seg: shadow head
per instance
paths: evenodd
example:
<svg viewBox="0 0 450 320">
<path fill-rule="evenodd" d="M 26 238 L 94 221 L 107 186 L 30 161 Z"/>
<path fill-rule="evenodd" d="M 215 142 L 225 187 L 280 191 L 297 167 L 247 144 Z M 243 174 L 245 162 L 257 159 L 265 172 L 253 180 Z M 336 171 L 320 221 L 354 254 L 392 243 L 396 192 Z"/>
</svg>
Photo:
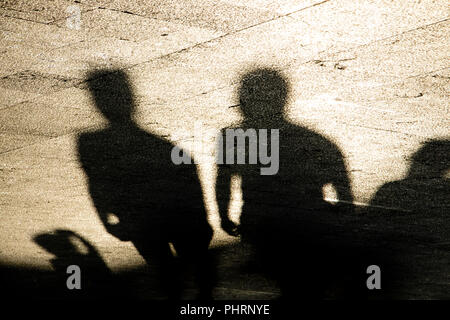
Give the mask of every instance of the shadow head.
<svg viewBox="0 0 450 320">
<path fill-rule="evenodd" d="M 444 178 L 450 169 L 450 140 L 439 139 L 429 141 L 422 145 L 422 147 L 412 155 L 410 170 L 410 175 L 415 176 L 425 176 L 429 178 Z"/>
<path fill-rule="evenodd" d="M 288 81 L 278 70 L 267 68 L 259 68 L 245 74 L 241 79 L 240 86 L 238 90 L 240 108 L 244 118 L 248 119 L 269 118 L 278 117 L 283 115 L 288 95 L 290 90 Z"/>
<path fill-rule="evenodd" d="M 88 74 L 87 79 L 88 88 L 92 96 L 94 102 L 97 108 L 108 121 L 112 124 L 123 124 L 132 122 L 135 109 L 134 97 L 131 83 L 127 74 L 123 71 L 119 69 L 105 69 L 92 71 Z"/>
</svg>

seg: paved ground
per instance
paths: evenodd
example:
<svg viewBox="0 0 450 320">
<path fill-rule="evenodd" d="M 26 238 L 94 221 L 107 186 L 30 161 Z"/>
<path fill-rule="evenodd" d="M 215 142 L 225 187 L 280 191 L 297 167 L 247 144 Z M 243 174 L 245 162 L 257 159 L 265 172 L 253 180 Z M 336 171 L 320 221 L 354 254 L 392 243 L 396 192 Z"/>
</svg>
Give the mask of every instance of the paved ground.
<svg viewBox="0 0 450 320">
<path fill-rule="evenodd" d="M 215 254 L 219 280 L 213 295 L 218 299 L 275 298 L 281 294 L 277 282 L 263 272 L 253 272 L 241 267 L 252 260 L 247 244 L 221 230 L 214 190 L 216 169 L 213 163 L 214 141 L 203 134 L 201 145 L 197 139 L 200 122 L 205 132 L 235 125 L 243 118 L 239 112 L 237 91 L 243 74 L 258 68 L 276 68 L 288 79 L 290 87 L 286 115 L 290 122 L 324 136 L 341 150 L 349 176 L 353 198 L 339 198 L 340 203 L 357 205 L 357 211 L 337 221 L 331 218 L 324 222 L 334 230 L 328 232 L 333 241 L 360 244 L 356 250 L 363 250 L 368 243 L 376 242 L 397 251 L 396 259 L 384 261 L 388 253 L 378 254 L 389 267 L 401 260 L 400 275 L 388 279 L 396 283 L 386 297 L 421 298 L 450 298 L 449 177 L 450 126 L 449 111 L 449 62 L 450 36 L 449 9 L 446 1 L 314 1 L 229 0 L 135 1 L 4 0 L 0 4 L 0 195 L 0 262 L 8 290 L 53 296 L 61 290 L 53 272 L 55 255 L 61 267 L 75 260 L 61 244 L 59 256 L 35 240 L 36 236 L 46 234 L 49 242 L 64 243 L 72 234 L 81 248 L 91 244 L 88 267 L 107 277 L 107 285 L 90 284 L 111 293 L 112 281 L 130 295 L 151 298 L 160 296 L 151 290 L 152 274 L 145 267 L 145 262 L 130 242 L 123 242 L 108 233 L 99 219 L 89 193 L 86 176 L 78 158 L 77 141 L 80 134 L 106 127 L 106 122 L 95 106 L 86 79 L 94 70 L 121 69 L 128 75 L 136 103 L 136 122 L 146 131 L 192 151 L 194 158 L 202 160 L 198 167 L 204 199 L 214 234 L 210 249 Z M 233 218 L 237 221 L 243 197 L 238 182 L 234 186 Z M 339 297 L 339 288 L 327 288 L 326 297 Z M 279 198 L 268 197 L 270 205 L 277 206 Z M 332 191 L 324 197 L 334 200 Z M 337 230 L 347 235 L 339 237 Z"/>
</svg>

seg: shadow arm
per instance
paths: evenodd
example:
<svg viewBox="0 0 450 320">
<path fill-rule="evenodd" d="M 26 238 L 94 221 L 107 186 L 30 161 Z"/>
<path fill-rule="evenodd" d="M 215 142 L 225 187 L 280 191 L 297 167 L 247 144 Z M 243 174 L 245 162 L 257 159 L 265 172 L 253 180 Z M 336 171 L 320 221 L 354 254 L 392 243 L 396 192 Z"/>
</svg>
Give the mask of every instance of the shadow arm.
<svg viewBox="0 0 450 320">
<path fill-rule="evenodd" d="M 354 211 L 354 204 L 353 206 L 354 199 L 353 194 L 351 188 L 350 178 L 348 173 L 347 168 L 341 155 L 336 163 L 335 172 L 334 176 L 331 182 L 336 190 L 336 196 L 339 201 L 336 205 L 336 209 L 339 211 L 344 211 L 350 213 Z"/>
<path fill-rule="evenodd" d="M 231 169 L 225 165 L 219 165 L 216 183 L 216 198 L 218 206 L 220 220 L 222 229 L 230 235 L 235 236 L 239 234 L 238 230 L 238 226 L 230 219 L 229 214 L 229 207 L 231 195 Z"/>
</svg>

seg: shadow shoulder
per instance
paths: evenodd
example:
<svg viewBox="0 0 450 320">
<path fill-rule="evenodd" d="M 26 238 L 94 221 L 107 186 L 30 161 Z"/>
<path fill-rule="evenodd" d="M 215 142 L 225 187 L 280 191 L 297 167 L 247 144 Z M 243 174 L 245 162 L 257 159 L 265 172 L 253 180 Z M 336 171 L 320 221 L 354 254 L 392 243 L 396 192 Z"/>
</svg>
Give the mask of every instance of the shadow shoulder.
<svg viewBox="0 0 450 320">
<path fill-rule="evenodd" d="M 99 139 L 100 138 L 107 136 L 107 130 L 97 130 L 93 131 L 87 131 L 79 134 L 77 140 L 79 144 L 80 144 L 91 141 L 95 141 Z"/>
<path fill-rule="evenodd" d="M 342 152 L 337 143 L 330 138 L 320 133 L 308 128 L 298 125 L 290 124 L 282 129 L 282 138 L 284 135 L 285 138 L 302 146 L 311 149 L 315 149 L 316 151 L 320 151 L 331 154 L 336 155 L 342 156 Z"/>
<path fill-rule="evenodd" d="M 408 188 L 404 180 L 396 180 L 394 181 L 388 182 L 382 185 L 375 194 L 370 202 L 370 206 L 382 206 L 391 207 L 397 204 L 397 199 L 405 196 Z"/>
</svg>

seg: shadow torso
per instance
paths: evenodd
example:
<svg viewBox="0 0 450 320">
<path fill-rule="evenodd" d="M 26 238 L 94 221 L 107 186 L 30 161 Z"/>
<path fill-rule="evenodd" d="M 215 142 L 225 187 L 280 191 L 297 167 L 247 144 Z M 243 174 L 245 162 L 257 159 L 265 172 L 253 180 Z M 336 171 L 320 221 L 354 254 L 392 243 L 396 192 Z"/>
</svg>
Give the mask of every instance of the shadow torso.
<svg viewBox="0 0 450 320">
<path fill-rule="evenodd" d="M 187 232 L 194 232 L 199 229 L 209 229 L 203 204 L 202 192 L 198 179 L 195 165 L 182 164 L 176 166 L 171 160 L 171 152 L 173 145 L 136 127 L 131 126 L 123 128 L 109 128 L 104 130 L 82 134 L 79 139 L 79 155 L 84 169 L 87 175 L 90 193 L 94 204 L 99 214 L 113 213 L 119 218 L 120 227 L 132 237 L 149 236 L 149 232 L 172 239 L 181 236 Z"/>
</svg>

